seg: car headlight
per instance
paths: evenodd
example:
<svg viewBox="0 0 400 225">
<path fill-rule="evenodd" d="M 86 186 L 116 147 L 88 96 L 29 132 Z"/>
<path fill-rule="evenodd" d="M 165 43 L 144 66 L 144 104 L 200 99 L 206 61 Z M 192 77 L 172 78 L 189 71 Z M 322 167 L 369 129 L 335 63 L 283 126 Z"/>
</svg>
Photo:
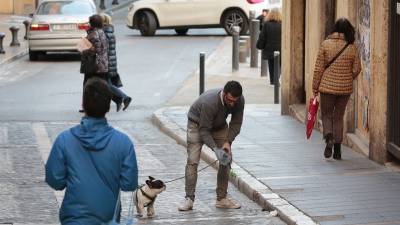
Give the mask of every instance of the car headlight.
<svg viewBox="0 0 400 225">
<path fill-rule="evenodd" d="M 128 8 L 128 12 L 129 12 L 134 8 L 134 4 L 131 4 Z"/>
</svg>

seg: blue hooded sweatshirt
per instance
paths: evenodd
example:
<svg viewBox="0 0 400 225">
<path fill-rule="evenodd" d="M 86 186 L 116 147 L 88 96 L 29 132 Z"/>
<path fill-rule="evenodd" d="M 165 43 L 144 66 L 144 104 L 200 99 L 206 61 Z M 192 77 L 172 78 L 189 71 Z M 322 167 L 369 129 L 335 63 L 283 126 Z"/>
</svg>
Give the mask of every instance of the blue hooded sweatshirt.
<svg viewBox="0 0 400 225">
<path fill-rule="evenodd" d="M 83 117 L 80 124 L 72 128 L 61 133 L 56 139 L 54 143 L 46 165 L 46 181 L 50 186 L 56 190 L 62 190 L 66 188 L 65 194 L 60 211 L 60 220 L 63 225 L 98 225 L 110 221 L 113 217 L 119 190 L 126 191 L 132 191 L 136 189 L 138 184 L 138 172 L 135 152 L 133 144 L 127 136 L 109 126 L 105 118 L 99 119 L 91 117 Z"/>
</svg>

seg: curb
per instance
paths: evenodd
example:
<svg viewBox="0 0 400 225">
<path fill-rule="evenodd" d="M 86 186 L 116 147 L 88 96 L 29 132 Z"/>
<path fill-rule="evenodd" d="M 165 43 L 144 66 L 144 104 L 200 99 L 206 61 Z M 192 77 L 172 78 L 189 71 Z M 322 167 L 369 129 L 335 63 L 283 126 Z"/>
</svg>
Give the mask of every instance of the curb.
<svg viewBox="0 0 400 225">
<path fill-rule="evenodd" d="M 20 52 L 9 57 L 4 59 L 1 61 L 0 62 L 0 66 L 2 66 L 6 64 L 10 63 L 19 59 L 23 57 L 28 54 L 28 48 L 27 48 L 24 50 L 20 51 Z"/>
<path fill-rule="evenodd" d="M 272 192 L 269 187 L 262 183 L 233 161 L 231 167 L 230 181 L 240 191 L 263 208 L 271 211 L 275 210 L 278 212 L 278 216 L 285 222 L 290 225 L 316 225 L 317 223 L 313 221 L 310 217 L 306 215 L 277 194 Z M 186 146 L 186 131 L 180 127 L 169 119 L 164 113 L 167 109 L 180 108 L 183 107 L 169 107 L 167 108 L 162 108 L 153 113 L 152 121 L 159 129 L 172 138 L 177 141 L 178 144 Z M 202 159 L 209 164 L 213 163 L 216 159 L 216 157 L 212 150 L 203 146 L 201 154 Z M 218 162 L 212 166 L 216 169 L 218 168 Z"/>
</svg>

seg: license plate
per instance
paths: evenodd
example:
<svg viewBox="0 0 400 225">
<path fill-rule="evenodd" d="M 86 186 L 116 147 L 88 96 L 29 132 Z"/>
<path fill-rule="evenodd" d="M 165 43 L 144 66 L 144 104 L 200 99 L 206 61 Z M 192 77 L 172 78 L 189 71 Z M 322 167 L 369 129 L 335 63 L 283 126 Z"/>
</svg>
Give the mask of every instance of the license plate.
<svg viewBox="0 0 400 225">
<path fill-rule="evenodd" d="M 76 28 L 76 24 L 53 24 L 52 26 L 52 30 L 56 31 L 63 30 L 75 30 Z"/>
</svg>

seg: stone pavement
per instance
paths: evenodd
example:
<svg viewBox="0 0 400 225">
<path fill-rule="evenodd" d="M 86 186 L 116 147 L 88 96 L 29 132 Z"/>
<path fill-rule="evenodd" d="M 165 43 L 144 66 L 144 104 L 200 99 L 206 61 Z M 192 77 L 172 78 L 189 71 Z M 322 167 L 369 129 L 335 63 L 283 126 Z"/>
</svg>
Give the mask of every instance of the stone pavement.
<svg viewBox="0 0 400 225">
<path fill-rule="evenodd" d="M 0 224 L 37 225 L 43 225 L 58 224 L 58 209 L 63 196 L 63 192 L 55 192 L 44 183 L 44 162 L 47 158 L 51 145 L 59 133 L 77 124 L 76 122 L 60 121 L 52 122 L 0 122 Z M 184 198 L 184 179 L 167 184 L 167 190 L 159 195 L 155 204 L 156 216 L 151 219 L 142 219 L 137 224 L 174 224 L 178 225 L 191 224 L 204 225 L 208 224 L 245 225 L 258 225 L 262 224 L 279 225 L 286 224 L 267 212 L 263 212 L 261 208 L 233 187 L 229 187 L 229 196 L 241 202 L 242 208 L 238 210 L 224 210 L 216 209 L 214 205 L 215 199 L 216 171 L 210 167 L 199 173 L 199 180 L 197 188 L 197 198 L 194 211 L 188 212 L 178 212 L 177 207 Z M 135 142 L 135 149 L 139 167 L 139 181 L 143 184 L 149 175 L 166 181 L 183 176 L 186 159 L 184 148 L 163 134 L 147 120 L 139 122 L 125 121 L 109 121 L 111 125 L 127 134 Z M 131 195 L 125 191 L 122 195 L 123 207 L 123 217 L 127 212 L 129 199 Z M 199 167 L 206 167 L 206 163 L 202 162 Z"/>
<path fill-rule="evenodd" d="M 293 118 L 280 115 L 280 105 L 265 104 L 271 96 L 270 86 L 266 84 L 265 78 L 240 74 L 250 72 L 248 65 L 241 65 L 240 73 L 230 74 L 229 68 L 230 61 L 223 58 L 230 53 L 228 37 L 224 44 L 207 60 L 206 69 L 207 76 L 206 89 L 214 87 L 222 87 L 227 80 L 234 79 L 240 80 L 244 86 L 246 102 L 245 115 L 242 131 L 233 145 L 233 152 L 234 162 L 232 166 L 231 181 L 243 192 L 249 197 L 264 207 L 278 210 L 280 217 L 289 224 L 372 224 L 377 225 L 400 224 L 400 174 L 376 163 L 346 147 L 343 147 L 343 161 L 325 160 L 323 156 L 324 145 L 321 134 L 315 130 L 310 140 L 305 139 L 305 126 Z M 154 122 L 165 132 L 182 145 L 186 144 L 186 128 L 188 107 L 198 95 L 196 73 L 182 87 L 165 108 L 160 109 L 154 113 Z M 216 159 L 211 150 L 203 147 L 202 158 L 209 163 Z M 212 68 L 220 68 L 219 73 L 208 73 L 210 63 Z M 264 96 L 256 95 L 263 92 Z M 259 70 L 254 73 L 259 75 Z"/>
</svg>

